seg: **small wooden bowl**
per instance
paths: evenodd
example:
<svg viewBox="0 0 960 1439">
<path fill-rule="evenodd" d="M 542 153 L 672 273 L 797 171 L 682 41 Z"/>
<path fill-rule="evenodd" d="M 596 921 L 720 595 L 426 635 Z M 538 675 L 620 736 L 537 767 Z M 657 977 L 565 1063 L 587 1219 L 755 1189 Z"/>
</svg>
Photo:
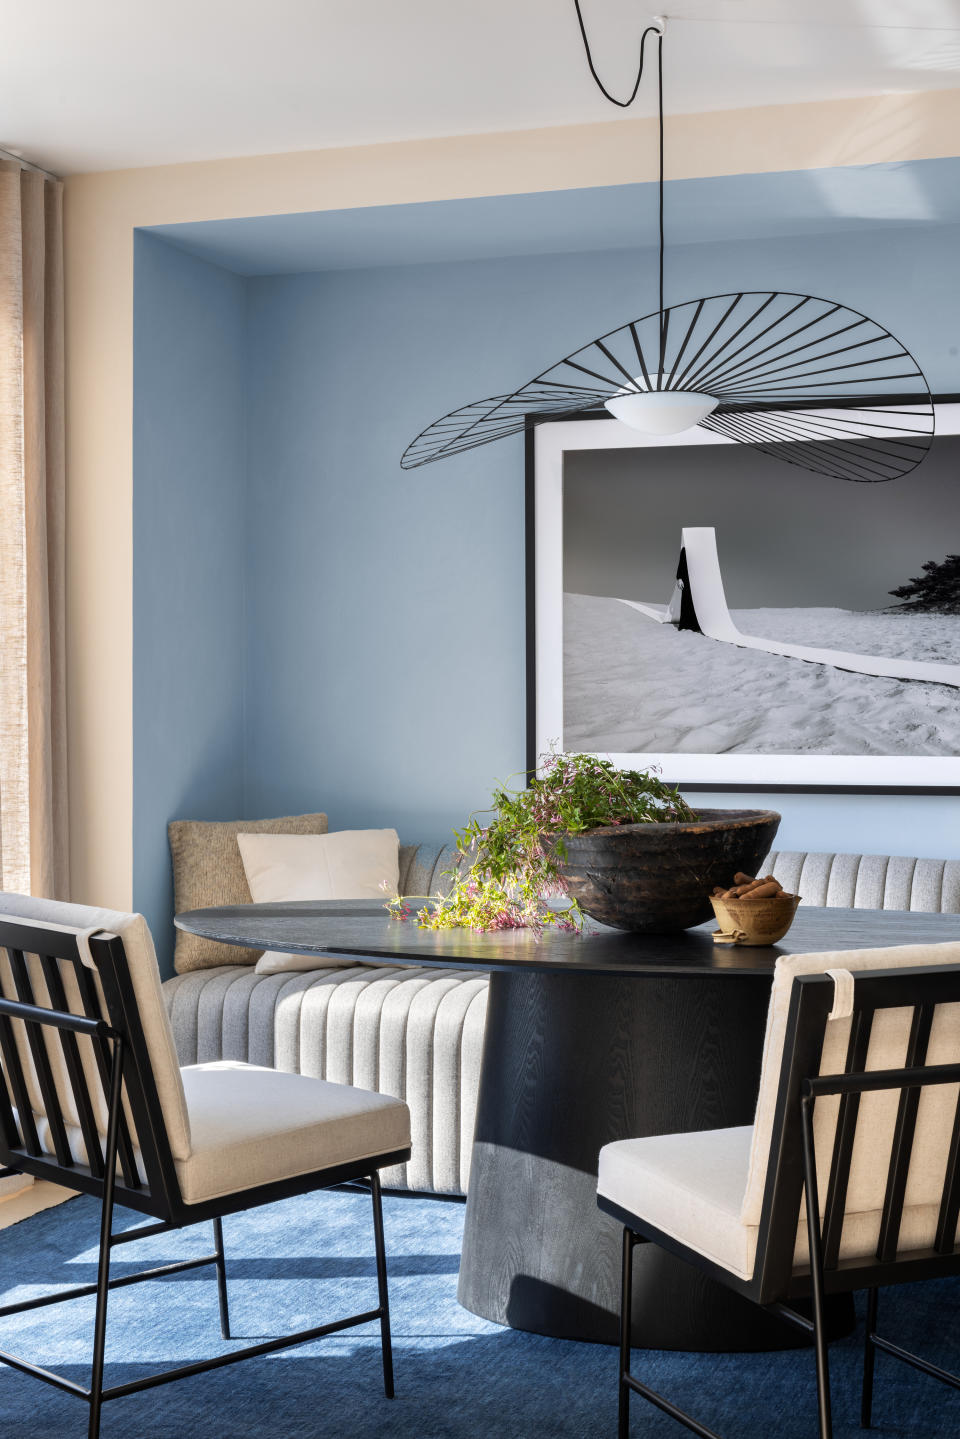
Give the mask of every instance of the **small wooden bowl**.
<svg viewBox="0 0 960 1439">
<path fill-rule="evenodd" d="M 716 941 L 757 947 L 771 945 L 783 937 L 791 927 L 800 899 L 798 895 L 783 894 L 754 900 L 749 898 L 727 899 L 711 896 L 710 900 L 724 939 L 714 936 Z"/>
</svg>

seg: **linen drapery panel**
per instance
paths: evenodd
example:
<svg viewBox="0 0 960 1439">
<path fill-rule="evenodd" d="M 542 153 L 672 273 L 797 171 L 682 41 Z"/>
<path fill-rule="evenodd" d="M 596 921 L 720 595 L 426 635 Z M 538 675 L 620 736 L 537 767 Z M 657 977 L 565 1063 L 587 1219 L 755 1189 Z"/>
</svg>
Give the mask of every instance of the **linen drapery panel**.
<svg viewBox="0 0 960 1439">
<path fill-rule="evenodd" d="M 65 537 L 63 326 L 62 185 L 13 162 L 0 160 L 0 888 L 54 898 L 68 898 L 64 603 Z"/>
</svg>

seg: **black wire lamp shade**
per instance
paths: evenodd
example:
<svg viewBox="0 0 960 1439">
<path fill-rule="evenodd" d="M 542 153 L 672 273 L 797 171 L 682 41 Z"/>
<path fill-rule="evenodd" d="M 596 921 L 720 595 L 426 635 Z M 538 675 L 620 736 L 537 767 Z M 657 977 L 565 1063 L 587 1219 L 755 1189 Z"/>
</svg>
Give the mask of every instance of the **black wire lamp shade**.
<svg viewBox="0 0 960 1439">
<path fill-rule="evenodd" d="M 743 291 L 664 305 L 664 199 L 663 20 L 643 31 L 637 80 L 628 99 L 618 100 L 604 86 L 594 65 L 579 2 L 574 0 L 591 74 L 608 100 L 624 109 L 635 99 L 642 75 L 645 43 L 650 35 L 657 38 L 659 146 L 659 309 L 595 339 L 554 364 L 511 393 L 474 401 L 437 419 L 413 440 L 400 459 L 403 470 L 413 469 L 533 427 L 543 420 L 574 416 L 603 407 L 620 422 L 652 436 L 675 434 L 697 425 L 804 469 L 843 480 L 870 483 L 892 480 L 909 473 L 923 460 L 932 442 L 936 421 L 930 390 L 920 366 L 903 344 L 873 319 L 840 303 L 789 291 Z"/>
<path fill-rule="evenodd" d="M 874 482 L 894 479 L 914 469 L 925 457 L 934 435 L 934 408 L 922 370 L 905 346 L 873 320 L 837 302 L 794 293 L 765 291 L 718 295 L 667 307 L 600 336 L 509 394 L 473 402 L 435 421 L 410 444 L 401 459 L 403 469 L 412 469 L 522 431 L 546 419 L 569 417 L 606 406 L 618 419 L 617 409 L 635 407 L 633 426 L 653 434 L 675 433 L 695 424 L 809 470 L 849 481 Z"/>
</svg>

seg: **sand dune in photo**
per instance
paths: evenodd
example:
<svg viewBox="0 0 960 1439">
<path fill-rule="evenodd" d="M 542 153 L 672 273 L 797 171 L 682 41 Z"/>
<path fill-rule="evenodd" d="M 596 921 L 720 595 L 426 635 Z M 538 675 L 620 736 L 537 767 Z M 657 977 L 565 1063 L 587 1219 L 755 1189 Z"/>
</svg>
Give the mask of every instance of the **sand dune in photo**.
<svg viewBox="0 0 960 1439">
<path fill-rule="evenodd" d="M 864 675 L 726 644 L 652 620 L 614 598 L 567 594 L 564 598 L 564 747 L 571 750 L 628 752 L 951 756 L 960 752 L 960 699 L 954 687 Z M 953 664 L 960 663 L 960 626 L 953 616 L 870 613 L 813 608 L 732 610 L 733 620 L 743 632 L 805 645 Z"/>
</svg>

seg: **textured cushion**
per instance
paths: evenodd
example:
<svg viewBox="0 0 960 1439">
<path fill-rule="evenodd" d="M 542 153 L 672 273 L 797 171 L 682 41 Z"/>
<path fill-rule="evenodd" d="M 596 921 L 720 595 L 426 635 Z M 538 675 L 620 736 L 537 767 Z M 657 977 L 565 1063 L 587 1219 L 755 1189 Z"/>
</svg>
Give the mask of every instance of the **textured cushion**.
<svg viewBox="0 0 960 1439">
<path fill-rule="evenodd" d="M 191 1154 L 176 1164 L 183 1200 L 197 1203 L 229 1193 L 324 1168 L 371 1158 L 410 1146 L 410 1116 L 406 1105 L 390 1096 L 232 1061 L 186 1067 L 182 1072 L 191 1126 Z"/>
<path fill-rule="evenodd" d="M 174 879 L 175 913 L 212 906 L 248 904 L 251 899 L 236 838 L 238 832 L 286 834 L 324 834 L 327 829 L 327 815 L 318 813 L 255 821 L 243 820 L 222 822 L 172 821 L 168 827 Z M 174 967 L 179 972 L 228 964 L 254 965 L 260 951 L 215 942 L 177 930 Z"/>
<path fill-rule="evenodd" d="M 5 893 L 0 895 L 0 915 L 77 931 L 98 929 L 117 934 L 122 940 L 172 1152 L 175 1159 L 185 1158 L 190 1150 L 190 1129 L 176 1052 L 164 1002 L 151 934 L 143 916 L 139 915 Z M 49 1048 L 62 1109 L 68 1122 L 79 1124 L 71 1088 L 56 1047 Z M 41 1005 L 51 1005 L 37 958 L 28 955 L 28 965 L 35 997 Z M 84 1042 L 81 1050 L 93 1097 L 100 1093 L 100 1084 L 90 1046 Z M 31 1087 L 31 1104 L 38 1116 L 45 1112 L 30 1062 L 24 1047 Z M 0 986 L 8 997 L 15 997 L 5 951 L 0 966 Z M 73 977 L 65 970 L 68 1003 L 77 1012 L 83 1012 Z M 96 1107 L 100 1134 L 106 1134 L 106 1109 L 102 1103 Z"/>
<path fill-rule="evenodd" d="M 223 968 L 175 976 L 163 986 L 181 1064 L 236 1059 L 390 1094 L 405 1100 L 411 1109 L 412 1153 L 410 1161 L 384 1171 L 384 1182 L 392 1186 L 437 1193 L 464 1193 L 469 1175 L 488 987 L 487 975 L 410 966 L 383 968 L 358 965 L 350 969 L 259 975 L 249 969 Z"/>
<path fill-rule="evenodd" d="M 621 1141 L 605 1146 L 600 1152 L 598 1193 L 741 1278 L 748 1279 L 753 1276 L 760 1225 L 744 1223 L 741 1214 L 747 1179 L 753 1130 L 749 1127 L 659 1136 Z M 864 1258 L 876 1253 L 882 1210 L 848 1214 L 844 1224 L 840 1258 Z M 901 1232 L 901 1248 L 914 1249 L 929 1243 L 937 1222 L 937 1204 L 905 1207 Z M 809 1253 L 805 1218 L 802 1214 L 798 1226 L 794 1262 L 797 1269 L 807 1268 Z"/>
</svg>

